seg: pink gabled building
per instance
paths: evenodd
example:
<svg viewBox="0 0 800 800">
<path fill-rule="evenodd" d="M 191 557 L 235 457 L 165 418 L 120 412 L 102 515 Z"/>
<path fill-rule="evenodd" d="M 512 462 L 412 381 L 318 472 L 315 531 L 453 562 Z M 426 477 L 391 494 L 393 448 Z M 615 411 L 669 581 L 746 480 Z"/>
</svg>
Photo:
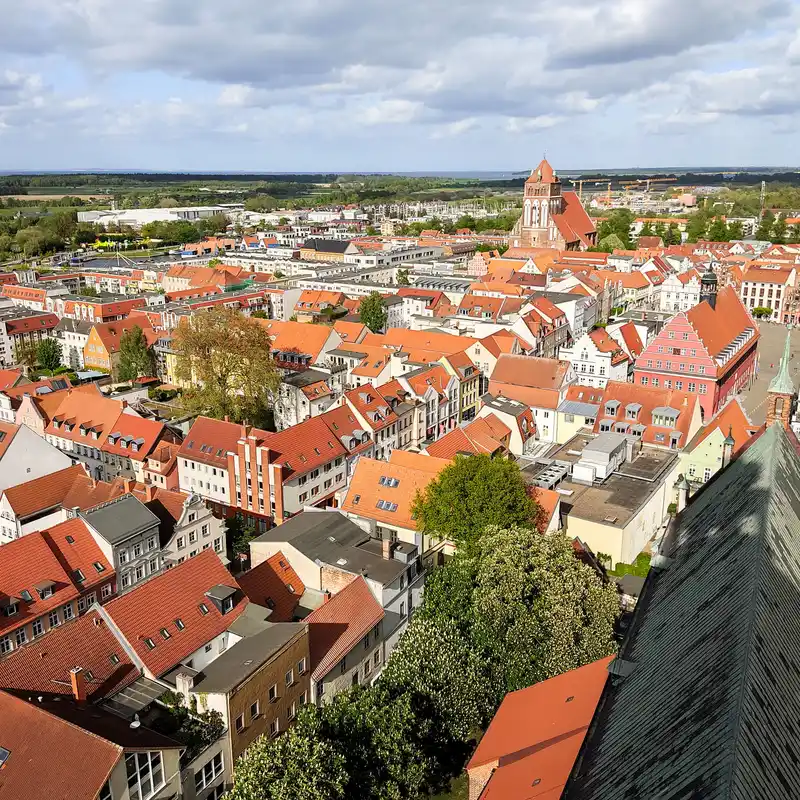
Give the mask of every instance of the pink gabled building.
<svg viewBox="0 0 800 800">
<path fill-rule="evenodd" d="M 699 395 L 704 420 L 711 419 L 729 398 L 749 385 L 757 373 L 757 347 L 759 335 L 756 325 L 732 286 L 716 292 L 716 277 L 707 272 L 703 277 L 703 290 L 700 303 L 689 311 L 677 313 L 648 345 L 635 362 L 634 379 L 635 384 L 671 389 Z"/>
</svg>

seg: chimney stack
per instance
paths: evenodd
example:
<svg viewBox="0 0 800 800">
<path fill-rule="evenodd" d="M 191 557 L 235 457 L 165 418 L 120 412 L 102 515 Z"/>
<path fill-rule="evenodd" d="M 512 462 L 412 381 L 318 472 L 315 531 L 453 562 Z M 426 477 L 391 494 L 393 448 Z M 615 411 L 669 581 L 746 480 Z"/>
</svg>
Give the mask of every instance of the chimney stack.
<svg viewBox="0 0 800 800">
<path fill-rule="evenodd" d="M 145 489 L 145 493 L 146 501 L 151 501 L 155 499 L 156 492 L 156 488 L 152 485 L 147 485 Z"/>
<path fill-rule="evenodd" d="M 131 493 L 133 490 L 135 485 L 135 481 L 131 479 L 123 479 L 123 485 L 125 493 Z"/>
<path fill-rule="evenodd" d="M 189 706 L 190 694 L 194 686 L 194 677 L 188 674 L 179 672 L 175 678 L 176 688 L 177 692 L 183 696 L 186 702 L 187 707 Z"/>
<path fill-rule="evenodd" d="M 676 508 L 678 513 L 684 510 L 688 503 L 689 489 L 689 484 L 684 475 L 680 474 L 674 486 L 677 495 L 676 500 Z"/>
<path fill-rule="evenodd" d="M 392 556 L 393 544 L 389 534 L 385 533 L 382 539 L 382 558 L 385 560 L 391 560 Z"/>
<path fill-rule="evenodd" d="M 87 701 L 87 691 L 85 674 L 81 667 L 75 667 L 70 670 L 71 687 L 73 695 L 76 700 L 81 703 Z"/>
</svg>

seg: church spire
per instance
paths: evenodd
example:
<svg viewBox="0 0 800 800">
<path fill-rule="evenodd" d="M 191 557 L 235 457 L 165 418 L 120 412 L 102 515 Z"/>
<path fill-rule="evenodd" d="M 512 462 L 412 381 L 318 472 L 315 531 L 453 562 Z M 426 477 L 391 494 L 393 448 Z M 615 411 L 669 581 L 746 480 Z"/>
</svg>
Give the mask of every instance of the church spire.
<svg viewBox="0 0 800 800">
<path fill-rule="evenodd" d="M 778 373 L 769 385 L 768 389 L 769 393 L 788 395 L 792 396 L 795 392 L 794 385 L 790 373 L 789 363 L 791 359 L 791 331 L 787 332 L 783 356 L 782 356 Z"/>
</svg>

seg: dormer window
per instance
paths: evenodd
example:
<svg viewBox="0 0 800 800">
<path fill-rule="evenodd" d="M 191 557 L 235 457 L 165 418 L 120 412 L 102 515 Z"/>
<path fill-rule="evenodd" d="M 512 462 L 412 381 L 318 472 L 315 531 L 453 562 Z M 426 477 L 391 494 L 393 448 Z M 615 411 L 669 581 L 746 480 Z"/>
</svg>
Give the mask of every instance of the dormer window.
<svg viewBox="0 0 800 800">
<path fill-rule="evenodd" d="M 209 612 L 208 606 L 204 603 L 200 603 L 198 607 L 202 615 L 206 616 Z"/>
<path fill-rule="evenodd" d="M 223 599 L 222 609 L 222 613 L 224 614 L 229 612 L 233 609 L 234 605 L 234 599 L 233 596 Z"/>
<path fill-rule="evenodd" d="M 6 617 L 10 617 L 14 615 L 18 612 L 18 603 L 14 600 L 12 600 L 4 607 L 3 612 Z"/>
<path fill-rule="evenodd" d="M 615 417 L 620 404 L 619 401 L 612 400 L 607 402 L 605 406 L 605 415 L 611 417 Z"/>
</svg>

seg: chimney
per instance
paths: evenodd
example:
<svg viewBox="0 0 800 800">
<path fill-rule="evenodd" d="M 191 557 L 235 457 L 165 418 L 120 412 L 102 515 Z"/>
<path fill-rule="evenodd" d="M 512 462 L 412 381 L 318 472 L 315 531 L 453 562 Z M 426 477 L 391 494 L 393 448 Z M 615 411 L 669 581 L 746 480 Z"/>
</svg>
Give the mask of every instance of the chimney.
<svg viewBox="0 0 800 800">
<path fill-rule="evenodd" d="M 392 558 L 393 543 L 392 542 L 389 534 L 385 534 L 382 539 L 382 558 L 385 560 L 391 560 Z"/>
<path fill-rule="evenodd" d="M 75 667 L 70 670 L 71 685 L 73 696 L 77 701 L 82 703 L 87 700 L 87 691 L 85 674 L 81 667 Z"/>
<path fill-rule="evenodd" d="M 123 486 L 126 493 L 131 493 L 133 490 L 135 485 L 135 481 L 131 479 L 123 479 Z"/>
<path fill-rule="evenodd" d="M 676 493 L 676 504 L 677 512 L 679 513 L 684 510 L 688 502 L 689 490 L 689 484 L 684 475 L 680 474 L 674 486 Z"/>
<path fill-rule="evenodd" d="M 330 599 L 331 595 L 330 591 L 327 590 L 323 592 L 323 604 L 327 603 Z"/>
<path fill-rule="evenodd" d="M 230 419 L 229 415 L 225 415 L 224 418 L 224 420 L 226 423 L 230 423 Z"/>
<path fill-rule="evenodd" d="M 122 409 L 124 410 L 125 409 L 128 407 L 128 403 L 127 400 L 123 400 L 125 399 L 121 400 Z"/>
<path fill-rule="evenodd" d="M 145 493 L 146 501 L 151 501 L 155 499 L 156 493 L 156 488 L 152 485 L 147 485 L 145 489 Z"/>
<path fill-rule="evenodd" d="M 194 677 L 185 673 L 179 672 L 175 679 L 177 692 L 183 696 L 186 702 L 186 705 L 189 706 L 190 694 L 194 686 Z"/>
</svg>

